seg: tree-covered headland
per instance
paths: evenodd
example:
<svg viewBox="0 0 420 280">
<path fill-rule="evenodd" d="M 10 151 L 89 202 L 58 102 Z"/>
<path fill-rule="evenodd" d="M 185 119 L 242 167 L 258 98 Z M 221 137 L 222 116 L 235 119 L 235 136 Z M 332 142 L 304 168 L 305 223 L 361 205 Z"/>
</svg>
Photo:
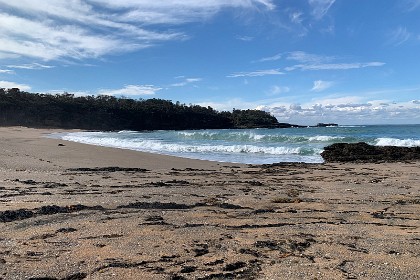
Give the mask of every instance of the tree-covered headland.
<svg viewBox="0 0 420 280">
<path fill-rule="evenodd" d="M 93 130 L 134 130 L 138 131 L 145 130 L 172 130 L 195 129 L 261 128 L 272 128 L 288 126 L 285 124 L 279 124 L 275 117 L 266 112 L 258 110 L 236 110 L 219 112 L 210 107 L 204 107 L 196 105 L 188 105 L 161 99 L 142 99 L 138 100 L 108 96 L 76 96 L 68 93 L 58 94 L 45 94 L 24 92 L 16 88 L 10 89 L 0 89 L 0 126 L 22 126 L 44 128 L 75 128 Z"/>
</svg>

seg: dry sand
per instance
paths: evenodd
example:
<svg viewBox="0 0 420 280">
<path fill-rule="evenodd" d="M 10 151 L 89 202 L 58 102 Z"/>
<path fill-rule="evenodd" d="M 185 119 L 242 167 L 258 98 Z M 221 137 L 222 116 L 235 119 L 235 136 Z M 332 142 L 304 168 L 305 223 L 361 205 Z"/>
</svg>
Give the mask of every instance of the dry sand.
<svg viewBox="0 0 420 280">
<path fill-rule="evenodd" d="M 368 164 L 284 164 L 264 166 L 254 166 L 201 161 L 86 145 L 41 137 L 56 130 L 40 130 L 17 127 L 0 128 L 0 279 L 266 279 L 420 279 L 420 185 L 419 180 L 420 162 Z"/>
</svg>

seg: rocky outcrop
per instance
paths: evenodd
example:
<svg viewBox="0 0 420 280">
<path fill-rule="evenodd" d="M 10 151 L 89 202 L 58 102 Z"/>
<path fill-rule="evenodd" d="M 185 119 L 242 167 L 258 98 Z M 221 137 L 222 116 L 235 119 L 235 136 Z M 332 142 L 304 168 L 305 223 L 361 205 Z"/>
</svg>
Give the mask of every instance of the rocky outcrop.
<svg viewBox="0 0 420 280">
<path fill-rule="evenodd" d="M 385 146 L 373 146 L 363 142 L 358 143 L 338 143 L 325 147 L 321 155 L 326 162 L 369 162 L 392 161 L 420 160 L 420 147 L 407 147 Z"/>
<path fill-rule="evenodd" d="M 336 127 L 339 125 L 335 123 L 319 123 L 316 125 L 311 127 Z"/>
</svg>

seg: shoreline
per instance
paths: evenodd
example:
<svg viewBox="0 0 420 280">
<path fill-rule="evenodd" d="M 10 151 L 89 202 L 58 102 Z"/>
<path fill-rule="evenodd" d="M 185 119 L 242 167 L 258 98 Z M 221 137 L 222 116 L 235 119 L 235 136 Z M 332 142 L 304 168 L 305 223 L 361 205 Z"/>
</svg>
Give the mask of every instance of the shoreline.
<svg viewBox="0 0 420 280">
<path fill-rule="evenodd" d="M 257 165 L 233 164 L 196 160 L 90 145 L 42 137 L 46 134 L 68 130 L 33 129 L 21 127 L 0 127 L 0 279 L 153 279 L 415 279 L 420 278 L 420 269 L 417 264 L 420 253 L 420 188 L 418 181 L 420 162 L 366 163 L 279 164 Z"/>
<path fill-rule="evenodd" d="M 46 135 L 54 133 L 79 132 L 83 130 L 47 129 L 37 129 L 22 127 L 0 127 L 0 135 L 8 134 L 8 138 L 3 136 L 1 140 L 7 140 L 11 146 L 12 152 L 22 148 L 21 143 L 27 145 L 25 152 L 32 153 L 32 158 L 39 157 L 39 162 L 30 160 L 29 164 L 35 164 L 39 168 L 38 163 L 45 168 L 51 168 L 58 167 L 67 168 L 78 167 L 74 165 L 90 167 L 101 167 L 112 166 L 131 167 L 140 165 L 144 168 L 157 169 L 165 169 L 177 166 L 183 168 L 195 166 L 198 168 L 213 168 L 219 165 L 226 165 L 245 166 L 246 164 L 211 161 L 185 158 L 173 156 L 109 147 L 86 144 L 46 137 Z M 53 160 L 56 164 L 50 165 L 46 163 Z M 21 159 L 22 163 L 28 164 L 27 160 Z M 12 156 L 19 157 L 20 153 L 16 153 Z M 12 143 L 11 139 L 15 140 Z"/>
</svg>

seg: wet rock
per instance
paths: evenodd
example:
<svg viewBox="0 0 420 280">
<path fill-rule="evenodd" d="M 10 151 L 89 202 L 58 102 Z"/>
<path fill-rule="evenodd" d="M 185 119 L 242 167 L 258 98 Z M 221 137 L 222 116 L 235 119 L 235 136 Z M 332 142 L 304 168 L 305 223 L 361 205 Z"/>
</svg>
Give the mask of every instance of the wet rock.
<svg viewBox="0 0 420 280">
<path fill-rule="evenodd" d="M 73 228 L 69 227 L 71 228 L 61 228 L 57 230 L 57 233 L 69 233 L 77 231 L 77 229 Z"/>
<path fill-rule="evenodd" d="M 144 261 L 136 263 L 132 263 L 120 261 L 111 261 L 111 262 L 105 265 L 99 267 L 94 270 L 95 271 L 101 271 L 108 268 L 123 268 L 127 269 L 132 268 L 143 266 L 149 263 L 145 261 Z"/>
<path fill-rule="evenodd" d="M 34 185 L 39 184 L 35 181 L 30 179 L 29 180 L 19 181 L 25 184 L 32 185 Z"/>
<path fill-rule="evenodd" d="M 257 214 L 271 213 L 275 213 L 275 209 L 257 209 L 252 213 Z"/>
<path fill-rule="evenodd" d="M 212 262 L 205 263 L 206 266 L 213 266 L 217 265 L 222 264 L 224 263 L 224 259 L 220 259 L 216 260 Z"/>
<path fill-rule="evenodd" d="M 163 255 L 162 257 L 161 255 L 160 261 L 165 262 L 169 262 L 175 259 L 180 257 L 180 255 L 174 255 L 166 256 L 168 255 Z"/>
<path fill-rule="evenodd" d="M 186 266 L 182 268 L 180 272 L 181 273 L 191 273 L 196 271 L 197 269 L 197 267 L 193 266 Z"/>
<path fill-rule="evenodd" d="M 262 257 L 262 254 L 259 252 L 258 251 L 246 248 L 241 248 L 239 251 L 239 253 L 243 254 L 247 254 L 257 257 Z"/>
<path fill-rule="evenodd" d="M 246 263 L 241 261 L 238 261 L 238 262 L 227 264 L 224 269 L 224 271 L 232 271 L 242 268 L 246 266 Z"/>
<path fill-rule="evenodd" d="M 68 186 L 67 184 L 63 183 L 51 182 L 46 183 L 44 184 L 44 188 L 53 188 L 64 187 Z"/>
<path fill-rule="evenodd" d="M 51 215 L 61 213 L 70 213 L 85 210 L 104 210 L 103 206 L 93 206 L 91 207 L 83 205 L 77 204 L 79 205 L 72 205 L 63 207 L 55 205 L 51 205 L 43 206 L 40 208 L 32 210 L 23 209 L 15 210 L 9 210 L 0 212 L 0 222 L 9 222 L 26 219 L 34 217 L 38 215 Z"/>
<path fill-rule="evenodd" d="M 195 253 L 195 257 L 203 256 L 204 255 L 209 253 L 208 246 L 207 244 L 197 244 L 198 248 L 193 249 L 193 250 Z"/>
<path fill-rule="evenodd" d="M 321 155 L 326 162 L 377 162 L 386 161 L 390 162 L 394 161 L 420 160 L 420 146 L 416 147 L 407 147 L 385 146 L 373 146 L 363 142 L 357 143 L 338 143 L 325 147 Z"/>
<path fill-rule="evenodd" d="M 50 215 L 60 213 L 64 213 L 69 212 L 68 208 L 64 207 L 62 207 L 55 205 L 49 205 L 47 206 L 42 206 L 38 212 L 38 214 L 43 215 Z"/>
<path fill-rule="evenodd" d="M 1 212 L 0 213 L 0 222 L 10 222 L 18 220 L 21 220 L 33 217 L 34 216 L 34 212 L 29 210 L 24 209 L 20 209 L 18 210 L 9 210 Z"/>
</svg>

